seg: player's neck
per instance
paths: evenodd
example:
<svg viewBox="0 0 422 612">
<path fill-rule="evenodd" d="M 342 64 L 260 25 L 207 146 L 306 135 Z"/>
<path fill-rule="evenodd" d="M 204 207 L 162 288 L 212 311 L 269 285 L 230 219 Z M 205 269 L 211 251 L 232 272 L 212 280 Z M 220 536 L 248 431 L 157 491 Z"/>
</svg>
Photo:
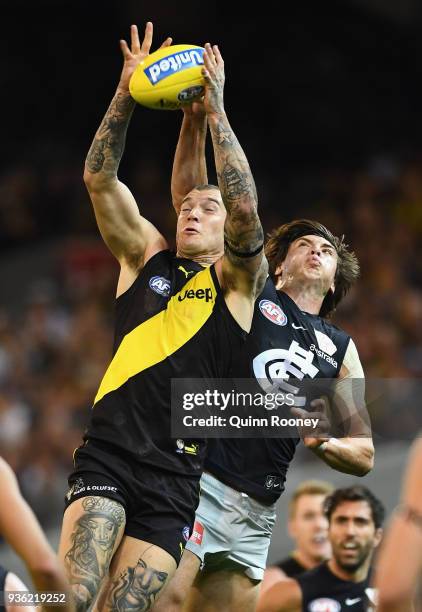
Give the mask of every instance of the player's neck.
<svg viewBox="0 0 422 612">
<path fill-rule="evenodd" d="M 313 285 L 296 284 L 285 282 L 280 278 L 276 284 L 276 288 L 286 293 L 296 304 L 300 310 L 312 314 L 318 315 L 320 311 L 324 298 L 321 294 L 320 288 Z"/>
<path fill-rule="evenodd" d="M 177 250 L 176 256 L 180 258 L 188 259 L 197 263 L 205 267 L 208 267 L 214 264 L 224 254 L 219 252 L 211 253 L 199 253 L 194 255 L 185 253 L 181 250 Z"/>
<path fill-rule="evenodd" d="M 295 549 L 291 556 L 303 567 L 307 570 L 312 569 L 321 563 L 322 559 L 317 560 L 313 557 L 298 549 Z"/>
<path fill-rule="evenodd" d="M 338 565 L 334 557 L 328 561 L 328 566 L 331 572 L 339 578 L 347 581 L 354 582 L 358 583 L 364 581 L 367 577 L 369 569 L 370 561 L 371 559 L 368 557 L 362 565 L 356 570 L 349 572 Z"/>
</svg>

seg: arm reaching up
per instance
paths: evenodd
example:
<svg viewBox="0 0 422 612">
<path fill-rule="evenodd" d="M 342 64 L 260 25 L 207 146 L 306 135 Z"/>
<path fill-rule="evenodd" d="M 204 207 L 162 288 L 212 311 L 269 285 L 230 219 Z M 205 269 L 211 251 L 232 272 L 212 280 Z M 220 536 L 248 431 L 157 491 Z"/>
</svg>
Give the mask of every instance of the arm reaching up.
<svg viewBox="0 0 422 612">
<path fill-rule="evenodd" d="M 154 226 L 140 215 L 136 201 L 128 188 L 118 179 L 117 174 L 124 149 L 127 129 L 135 106 L 129 92 L 129 81 L 136 67 L 149 53 L 152 44 L 153 26 L 149 21 L 146 26 L 144 40 L 140 43 L 137 26 L 131 25 L 131 48 L 123 39 L 120 44 L 124 59 L 124 63 L 117 90 L 94 138 L 85 163 L 84 179 L 93 205 L 99 229 L 105 242 L 120 263 L 122 270 L 119 282 L 118 293 L 124 292 L 133 281 L 140 269 L 151 256 L 166 247 L 165 240 Z M 171 45 L 171 39 L 167 39 L 162 46 Z"/>
<path fill-rule="evenodd" d="M 192 104 L 182 107 L 183 113 L 183 119 L 173 165 L 171 184 L 172 200 L 176 214 L 179 214 L 181 205 L 184 198 L 196 185 L 204 185 L 208 183 L 205 149 L 207 130 L 207 119 L 204 107 L 202 102 L 193 102 Z"/>
<path fill-rule="evenodd" d="M 262 289 L 267 273 L 267 263 L 263 252 L 264 236 L 257 210 L 257 194 L 253 177 L 245 154 L 229 123 L 224 106 L 223 95 L 225 79 L 224 62 L 218 47 L 206 43 L 205 48 L 203 73 L 206 85 L 205 89 L 204 104 L 212 137 L 217 175 L 220 191 L 227 213 L 225 225 L 225 255 L 216 267 L 229 309 L 244 329 L 249 329 L 252 316 L 254 300 Z"/>
</svg>

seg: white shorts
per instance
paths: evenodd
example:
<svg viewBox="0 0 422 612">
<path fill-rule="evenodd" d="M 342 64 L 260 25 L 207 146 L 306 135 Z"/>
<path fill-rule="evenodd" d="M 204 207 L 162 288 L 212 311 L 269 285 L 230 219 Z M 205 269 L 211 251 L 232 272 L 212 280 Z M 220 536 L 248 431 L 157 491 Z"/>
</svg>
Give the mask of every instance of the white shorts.
<svg viewBox="0 0 422 612">
<path fill-rule="evenodd" d="M 241 569 L 249 578 L 259 581 L 263 578 L 272 531 L 275 521 L 275 504 L 268 506 L 262 504 L 247 495 L 227 486 L 206 471 L 201 478 L 201 489 L 200 502 L 196 512 L 194 530 L 185 548 L 200 558 L 204 570 L 216 571 L 226 569 Z"/>
</svg>

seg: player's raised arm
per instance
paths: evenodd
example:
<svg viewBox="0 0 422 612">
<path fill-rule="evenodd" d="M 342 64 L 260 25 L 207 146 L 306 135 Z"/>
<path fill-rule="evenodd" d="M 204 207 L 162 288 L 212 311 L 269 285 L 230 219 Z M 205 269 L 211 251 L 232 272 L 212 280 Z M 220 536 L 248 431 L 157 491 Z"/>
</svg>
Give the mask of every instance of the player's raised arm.
<svg viewBox="0 0 422 612">
<path fill-rule="evenodd" d="M 195 186 L 208 184 L 208 179 L 205 152 L 205 148 L 207 131 L 207 119 L 203 103 L 201 102 L 193 102 L 193 103 L 182 107 L 183 113 L 183 119 L 175 154 L 173 165 L 171 183 L 171 189 L 173 206 L 177 214 L 179 214 L 181 205 L 184 198 Z"/>
<path fill-rule="evenodd" d="M 264 257 L 263 252 L 264 235 L 257 209 L 257 194 L 253 177 L 246 157 L 229 123 L 224 106 L 223 95 L 225 77 L 223 59 L 217 46 L 207 43 L 205 47 L 203 72 L 206 84 L 204 103 L 212 137 L 217 175 L 222 198 L 227 211 L 225 230 L 226 253 L 223 264 L 223 277 L 231 276 L 229 283 L 234 279 L 241 291 L 243 283 L 247 292 L 252 278 L 255 282 L 261 268 Z M 235 274 L 229 274 L 234 269 Z"/>
<path fill-rule="evenodd" d="M 139 214 L 138 206 L 129 189 L 118 179 L 117 174 L 124 149 L 127 129 L 136 103 L 129 94 L 129 81 L 136 67 L 149 53 L 152 43 L 153 27 L 148 21 L 142 45 L 139 39 L 137 26 L 131 25 L 131 48 L 124 40 L 120 41 L 124 63 L 119 83 L 115 94 L 95 136 L 85 162 L 84 180 L 93 204 L 98 225 L 104 241 L 121 264 L 137 271 L 150 256 L 167 246 L 164 239 L 154 226 Z M 162 46 L 171 45 L 171 39 L 167 39 Z"/>
<path fill-rule="evenodd" d="M 31 509 L 22 497 L 14 474 L 8 464 L 0 458 L 0 488 L 2 492 L 2 501 L 0 505 L 0 534 L 23 560 L 29 572 L 38 591 L 53 591 L 64 594 L 63 599 L 65 605 L 52 606 L 45 609 L 52 610 L 70 611 L 74 609 L 68 589 L 63 570 L 61 569 L 57 558 L 47 541 Z"/>
</svg>

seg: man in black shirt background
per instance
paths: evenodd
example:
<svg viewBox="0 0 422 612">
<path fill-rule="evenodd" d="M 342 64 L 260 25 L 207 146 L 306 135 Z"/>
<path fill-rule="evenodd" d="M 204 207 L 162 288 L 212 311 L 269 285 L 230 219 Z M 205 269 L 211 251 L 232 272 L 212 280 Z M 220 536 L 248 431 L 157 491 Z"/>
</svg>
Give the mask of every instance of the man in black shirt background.
<svg viewBox="0 0 422 612">
<path fill-rule="evenodd" d="M 360 486 L 353 486 L 343 489 L 338 489 L 326 499 L 324 506 L 329 525 L 329 538 L 332 548 L 332 558 L 328 561 L 294 579 L 287 580 L 272 587 L 260 600 L 257 612 L 291 612 L 295 611 L 312 612 L 341 612 L 345 611 L 356 612 L 368 612 L 375 609 L 375 591 L 369 587 L 372 556 L 382 537 L 382 524 L 385 512 L 382 504 L 367 488 Z"/>
</svg>

